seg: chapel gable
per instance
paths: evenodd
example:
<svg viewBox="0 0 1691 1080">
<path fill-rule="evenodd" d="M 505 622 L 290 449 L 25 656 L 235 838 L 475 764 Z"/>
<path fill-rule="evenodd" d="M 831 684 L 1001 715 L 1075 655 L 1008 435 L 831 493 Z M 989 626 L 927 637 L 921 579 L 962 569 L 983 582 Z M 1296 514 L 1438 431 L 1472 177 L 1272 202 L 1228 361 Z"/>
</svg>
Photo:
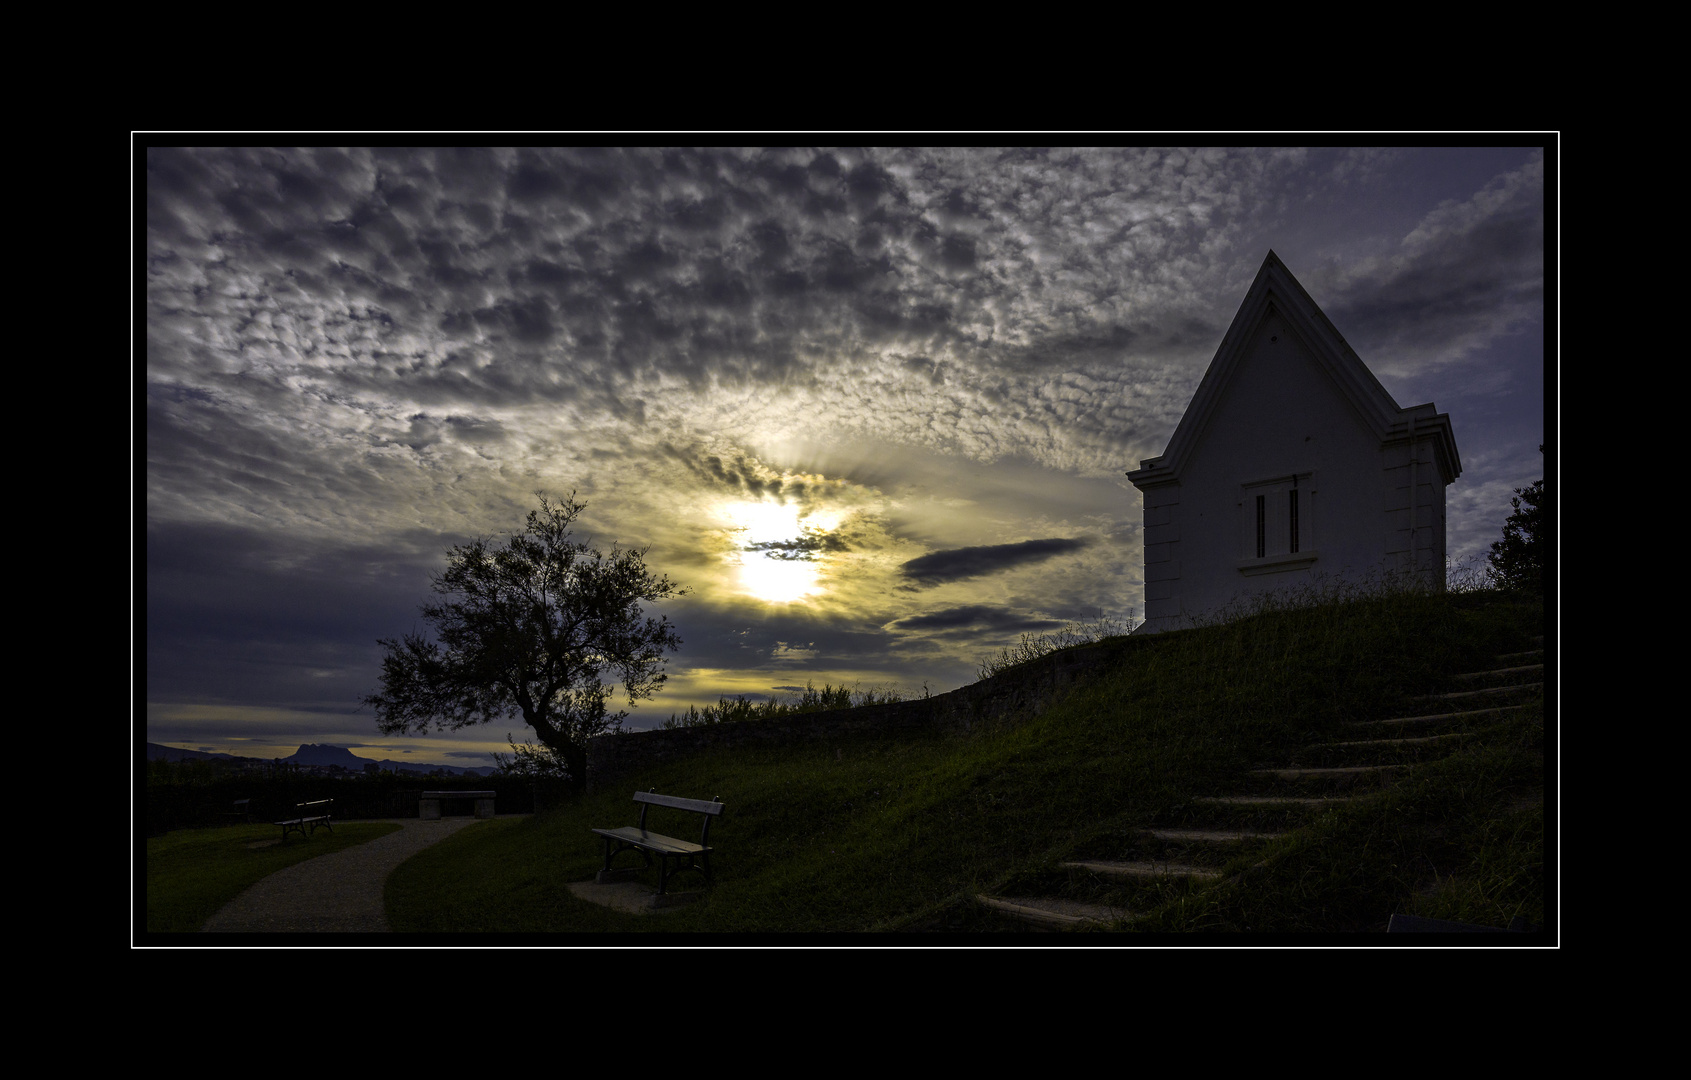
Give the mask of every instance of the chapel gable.
<svg viewBox="0 0 1691 1080">
<path fill-rule="evenodd" d="M 1401 409 L 1274 253 L 1270 251 L 1162 456 L 1146 460 L 1127 476 L 1143 494 L 1147 631 L 1170 630 L 1256 592 L 1309 583 L 1318 577 L 1363 583 L 1405 573 L 1442 588 L 1445 559 L 1445 490 L 1461 472 L 1449 418 L 1430 403 Z"/>
</svg>

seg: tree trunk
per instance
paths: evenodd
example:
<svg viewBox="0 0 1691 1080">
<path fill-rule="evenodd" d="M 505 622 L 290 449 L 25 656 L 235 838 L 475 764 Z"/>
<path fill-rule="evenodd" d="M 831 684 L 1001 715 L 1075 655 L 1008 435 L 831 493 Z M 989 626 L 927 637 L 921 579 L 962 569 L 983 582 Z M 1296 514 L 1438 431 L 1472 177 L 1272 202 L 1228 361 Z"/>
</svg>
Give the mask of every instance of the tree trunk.
<svg viewBox="0 0 1691 1080">
<path fill-rule="evenodd" d="M 572 794 L 580 795 L 585 790 L 586 770 L 586 746 L 573 740 L 545 717 L 525 709 L 524 718 L 542 744 L 564 763 L 569 773 L 568 782 Z"/>
<path fill-rule="evenodd" d="M 584 746 L 571 744 L 564 747 L 558 751 L 565 761 L 570 774 L 569 783 L 573 793 L 579 795 L 585 791 L 587 757 Z"/>
</svg>

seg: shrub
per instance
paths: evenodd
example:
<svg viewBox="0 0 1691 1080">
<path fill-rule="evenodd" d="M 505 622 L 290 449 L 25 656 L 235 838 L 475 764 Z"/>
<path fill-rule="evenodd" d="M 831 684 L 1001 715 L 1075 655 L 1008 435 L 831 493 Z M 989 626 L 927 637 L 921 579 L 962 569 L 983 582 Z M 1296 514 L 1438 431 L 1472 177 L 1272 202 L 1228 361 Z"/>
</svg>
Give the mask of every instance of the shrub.
<svg viewBox="0 0 1691 1080">
<path fill-rule="evenodd" d="M 826 684 L 819 691 L 808 679 L 806 687 L 796 701 L 789 702 L 774 698 L 754 702 L 744 694 L 735 697 L 721 696 L 717 704 L 703 707 L 690 706 L 686 714 L 674 714 L 660 725 L 661 729 L 668 730 L 750 720 L 770 719 L 791 715 L 828 711 L 879 704 L 888 704 L 903 700 L 903 694 L 895 689 L 872 689 L 866 690 Z"/>
<path fill-rule="evenodd" d="M 1008 669 L 1062 649 L 1129 634 L 1139 625 L 1131 616 L 1124 620 L 1101 616 L 1095 623 L 1085 624 L 1076 622 L 1056 631 L 1037 635 L 1024 633 L 1016 645 L 1006 647 L 997 654 L 982 659 L 978 666 L 978 678 L 982 681 Z"/>
</svg>

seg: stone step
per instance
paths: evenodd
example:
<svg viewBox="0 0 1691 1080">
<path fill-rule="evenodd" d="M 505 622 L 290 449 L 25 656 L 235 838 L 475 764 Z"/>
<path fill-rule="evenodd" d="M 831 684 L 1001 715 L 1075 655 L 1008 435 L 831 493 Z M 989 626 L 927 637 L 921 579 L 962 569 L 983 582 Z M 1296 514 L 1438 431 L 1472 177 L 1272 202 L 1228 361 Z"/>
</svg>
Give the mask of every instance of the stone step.
<svg viewBox="0 0 1691 1080">
<path fill-rule="evenodd" d="M 982 905 L 1035 926 L 1048 929 L 1069 929 L 1088 924 L 1101 924 L 1133 917 L 1133 913 L 1124 909 L 1054 898 L 1003 898 L 978 894 L 977 899 Z"/>
<path fill-rule="evenodd" d="M 1271 796 L 1257 795 L 1249 796 L 1198 797 L 1191 802 L 1217 805 L 1266 806 L 1286 805 L 1311 806 L 1341 805 L 1353 801 L 1351 796 L 1326 797 L 1316 796 Z"/>
<path fill-rule="evenodd" d="M 1378 748 L 1383 749 L 1408 746 L 1431 745 L 1463 738 L 1465 733 L 1446 733 L 1436 735 L 1416 737 L 1385 738 L 1317 744 L 1308 749 L 1315 750 L 1338 748 Z"/>
<path fill-rule="evenodd" d="M 1544 670 L 1544 665 L 1539 663 L 1500 668 L 1491 670 L 1456 674 L 1452 678 L 1458 680 L 1472 681 L 1487 678 L 1518 678 L 1536 675 L 1542 678 Z"/>
<path fill-rule="evenodd" d="M 1458 702 L 1524 694 L 1531 692 L 1542 692 L 1543 686 L 1542 682 L 1506 686 L 1439 694 L 1421 695 L 1411 699 L 1421 701 L 1439 701 Z"/>
<path fill-rule="evenodd" d="M 1312 767 L 1268 768 L 1252 770 L 1255 775 L 1270 776 L 1283 780 L 1318 780 L 1339 781 L 1355 779 L 1370 775 L 1389 775 L 1406 767 L 1401 765 L 1372 765 L 1368 766 L 1334 767 Z"/>
<path fill-rule="evenodd" d="M 1243 830 L 1158 829 L 1143 830 L 1157 840 L 1172 842 L 1199 843 L 1231 843 L 1246 840 L 1272 840 L 1287 835 L 1283 832 L 1262 832 Z"/>
<path fill-rule="evenodd" d="M 1495 718 L 1508 713 L 1525 709 L 1525 705 L 1510 705 L 1483 709 L 1384 719 L 1375 721 L 1352 722 L 1347 727 L 1358 730 L 1388 730 L 1390 726 L 1430 725 L 1441 723 L 1464 723 Z"/>
<path fill-rule="evenodd" d="M 1543 648 L 1538 648 L 1525 651 L 1498 655 L 1497 660 L 1501 663 L 1516 663 L 1531 660 L 1543 660 Z"/>
<path fill-rule="evenodd" d="M 1272 765 L 1279 770 L 1304 769 L 1378 768 L 1388 766 L 1409 766 L 1444 756 L 1475 737 L 1471 734 L 1409 729 L 1371 731 L 1373 737 L 1352 739 L 1305 746 L 1289 753 Z M 1322 793 L 1276 789 L 1298 794 L 1318 794 Z"/>
<path fill-rule="evenodd" d="M 1392 772 L 1405 766 L 1345 766 L 1332 769 L 1250 769 L 1258 776 L 1274 776 L 1280 779 L 1321 779 L 1328 776 L 1364 776 L 1370 772 Z"/>
<path fill-rule="evenodd" d="M 1218 879 L 1220 875 L 1217 870 L 1178 863 L 1156 862 L 1073 861 L 1060 864 L 1065 869 L 1084 870 L 1108 876 L 1142 879 L 1183 878 L 1206 880 Z"/>
<path fill-rule="evenodd" d="M 1236 795 L 1189 798 L 1184 805 L 1172 808 L 1154 823 L 1164 833 L 1176 829 L 1229 834 L 1280 835 L 1303 826 L 1331 808 L 1347 801 L 1348 793 L 1336 793 L 1339 797 L 1321 798 L 1331 792 L 1321 788 L 1305 791 L 1275 788 L 1265 784 L 1253 788 L 1244 788 Z M 1182 842 L 1178 840 L 1158 840 L 1148 833 L 1140 832 L 1146 845 L 1138 850 L 1111 852 L 1111 857 L 1165 860 L 1178 857 L 1178 853 L 1167 849 L 1166 845 Z M 1197 857 L 1198 848 L 1193 848 L 1195 862 L 1211 862 L 1209 858 Z M 1162 849 L 1151 845 L 1164 844 Z"/>
</svg>

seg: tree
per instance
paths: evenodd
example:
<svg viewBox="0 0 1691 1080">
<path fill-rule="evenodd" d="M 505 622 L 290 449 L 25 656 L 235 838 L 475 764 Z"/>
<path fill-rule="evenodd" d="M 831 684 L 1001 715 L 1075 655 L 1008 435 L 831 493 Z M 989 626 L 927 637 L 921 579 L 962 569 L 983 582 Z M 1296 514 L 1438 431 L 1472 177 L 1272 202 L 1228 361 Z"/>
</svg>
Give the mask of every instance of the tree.
<svg viewBox="0 0 1691 1080">
<path fill-rule="evenodd" d="M 572 496 L 556 505 L 541 496 L 539 509 L 528 513 L 525 530 L 502 541 L 485 538 L 449 549 L 447 569 L 430 583 L 441 599 L 419 609 L 432 634 L 412 633 L 399 640 L 385 639 L 381 690 L 362 699 L 374 710 L 383 734 L 421 733 L 429 729 L 456 729 L 520 715 L 577 791 L 585 781 L 587 739 L 619 728 L 626 712 L 608 713 L 607 705 L 620 681 L 631 703 L 650 696 L 664 683 L 663 660 L 682 643 L 667 618 L 644 618 L 640 604 L 682 595 L 687 591 L 664 576 L 654 576 L 644 565 L 645 550 L 599 550 L 571 538 L 571 526 L 585 507 Z"/>
<path fill-rule="evenodd" d="M 1543 519 L 1544 481 L 1540 480 L 1525 488 L 1517 489 L 1512 502 L 1513 511 L 1505 523 L 1502 539 L 1491 545 L 1490 566 L 1499 587 L 1512 590 L 1543 591 L 1545 533 Z"/>
</svg>

